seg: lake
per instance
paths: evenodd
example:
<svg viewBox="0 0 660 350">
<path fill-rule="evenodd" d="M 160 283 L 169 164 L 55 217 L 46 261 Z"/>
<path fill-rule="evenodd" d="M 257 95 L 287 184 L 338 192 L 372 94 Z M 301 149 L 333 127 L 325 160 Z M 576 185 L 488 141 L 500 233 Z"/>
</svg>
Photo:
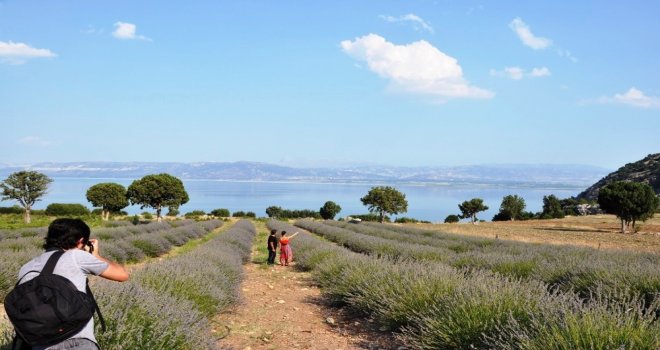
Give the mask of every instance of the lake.
<svg viewBox="0 0 660 350">
<path fill-rule="evenodd" d="M 274 205 L 287 209 L 310 209 L 317 210 L 329 199 L 343 207 L 338 217 L 342 217 L 352 214 L 363 214 L 369 212 L 359 199 L 369 191 L 372 186 L 383 184 L 310 183 L 250 182 L 239 182 L 208 180 L 182 180 L 191 200 L 180 208 L 181 214 L 198 209 L 208 212 L 217 208 L 226 208 L 232 211 L 253 211 L 259 216 L 265 216 L 265 208 Z M 489 210 L 477 216 L 481 219 L 490 220 L 498 211 L 502 198 L 506 195 L 515 194 L 524 198 L 527 205 L 526 211 L 541 211 L 543 196 L 553 194 L 560 198 L 564 198 L 576 195 L 587 187 L 563 187 L 559 188 L 539 187 L 511 187 L 491 185 L 410 185 L 397 184 L 392 186 L 405 194 L 408 201 L 408 212 L 398 216 L 405 216 L 434 222 L 443 221 L 448 214 L 459 214 L 458 203 L 477 197 L 483 199 Z M 85 197 L 86 190 L 94 184 L 105 182 L 114 182 L 128 187 L 134 179 L 54 178 L 47 195 L 33 207 L 41 210 L 51 203 L 80 203 L 92 207 Z M 124 209 L 132 215 L 146 210 L 154 212 L 150 209 L 140 209 L 137 205 Z M 9 201 L 3 201 L 0 205 L 5 206 L 14 205 Z"/>
</svg>

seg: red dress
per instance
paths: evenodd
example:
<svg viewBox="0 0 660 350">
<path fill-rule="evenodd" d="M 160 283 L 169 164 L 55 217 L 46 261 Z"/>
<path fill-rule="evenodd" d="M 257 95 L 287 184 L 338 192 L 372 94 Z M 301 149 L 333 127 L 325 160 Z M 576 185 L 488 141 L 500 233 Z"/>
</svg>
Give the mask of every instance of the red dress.
<svg viewBox="0 0 660 350">
<path fill-rule="evenodd" d="M 289 244 L 289 240 L 288 237 L 284 237 L 280 239 L 280 264 L 283 265 L 288 266 L 288 265 L 293 259 L 292 249 L 291 248 Z"/>
</svg>

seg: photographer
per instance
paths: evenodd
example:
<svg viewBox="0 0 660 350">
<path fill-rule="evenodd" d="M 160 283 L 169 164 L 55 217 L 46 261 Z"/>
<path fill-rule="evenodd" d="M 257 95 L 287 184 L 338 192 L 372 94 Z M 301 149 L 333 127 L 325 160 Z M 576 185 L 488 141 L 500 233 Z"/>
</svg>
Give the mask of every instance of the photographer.
<svg viewBox="0 0 660 350">
<path fill-rule="evenodd" d="M 71 281 L 79 292 L 86 292 L 88 275 L 97 275 L 109 280 L 122 282 L 128 280 L 129 276 L 128 272 L 120 265 L 103 258 L 100 254 L 99 240 L 90 239 L 90 229 L 81 219 L 73 219 L 61 218 L 53 221 L 49 226 L 44 245 L 45 252 L 27 263 L 20 269 L 19 276 L 21 285 L 39 275 L 51 255 L 58 250 L 64 252 L 57 261 L 53 271 L 54 274 L 62 276 Z M 69 338 L 56 344 L 47 346 L 35 346 L 31 349 L 46 350 L 76 349 L 85 350 L 99 350 L 94 333 L 94 321 L 93 316 L 80 331 Z"/>
</svg>

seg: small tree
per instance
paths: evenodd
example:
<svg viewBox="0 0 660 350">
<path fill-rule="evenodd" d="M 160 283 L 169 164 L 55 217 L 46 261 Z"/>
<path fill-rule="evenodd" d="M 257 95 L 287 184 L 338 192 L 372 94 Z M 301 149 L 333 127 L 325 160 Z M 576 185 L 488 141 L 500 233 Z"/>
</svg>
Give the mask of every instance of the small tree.
<svg viewBox="0 0 660 350">
<path fill-rule="evenodd" d="M 380 222 L 382 223 L 386 214 L 393 214 L 406 213 L 408 204 L 405 195 L 394 188 L 389 186 L 379 186 L 377 187 L 372 187 L 370 191 L 365 196 L 360 199 L 365 206 L 367 206 L 369 211 L 378 213 Z"/>
<path fill-rule="evenodd" d="M 281 207 L 277 206 L 269 206 L 265 211 L 268 217 L 273 218 L 279 218 L 281 215 L 283 211 L 283 210 Z"/>
<path fill-rule="evenodd" d="M 216 217 L 229 217 L 230 215 L 230 211 L 227 209 L 223 208 L 219 208 L 211 211 L 210 214 Z"/>
<path fill-rule="evenodd" d="M 472 223 L 476 223 L 477 219 L 476 214 L 482 211 L 488 210 L 489 207 L 483 204 L 483 199 L 478 198 L 474 198 L 468 201 L 465 201 L 461 204 L 458 205 L 459 209 L 462 213 L 461 218 L 470 218 Z"/>
<path fill-rule="evenodd" d="M 110 212 L 117 212 L 128 206 L 129 202 L 126 196 L 126 190 L 124 186 L 116 183 L 100 183 L 90 187 L 86 193 L 87 200 L 95 207 L 102 207 L 102 220 L 109 220 Z"/>
<path fill-rule="evenodd" d="M 562 208 L 560 200 L 554 195 L 543 196 L 543 209 L 541 217 L 542 219 L 553 218 L 564 218 L 565 214 Z"/>
<path fill-rule="evenodd" d="M 501 219 L 510 220 L 512 221 L 519 220 L 523 217 L 523 212 L 526 206 L 525 200 L 523 198 L 516 195 L 508 195 L 503 198 L 497 217 Z"/>
<path fill-rule="evenodd" d="M 459 216 L 454 214 L 450 214 L 445 218 L 444 223 L 457 223 L 460 221 L 460 217 Z"/>
<path fill-rule="evenodd" d="M 139 204 L 141 208 L 150 207 L 156 210 L 157 217 L 157 221 L 162 221 L 161 211 L 165 207 L 179 206 L 188 202 L 189 198 L 181 180 L 165 173 L 154 175 L 148 175 L 132 183 L 127 190 L 127 196 L 131 204 Z"/>
<path fill-rule="evenodd" d="M 10 174 L 0 185 L 2 189 L 2 200 L 16 200 L 24 209 L 24 219 L 25 223 L 31 223 L 30 213 L 32 206 L 46 194 L 48 186 L 53 180 L 44 174 L 34 171 L 20 171 Z"/>
<path fill-rule="evenodd" d="M 621 221 L 621 232 L 626 234 L 626 228 L 632 224 L 633 233 L 635 228 L 635 223 L 639 220 L 643 221 L 652 217 L 657 209 L 660 201 L 650 186 L 645 184 L 633 182 L 621 181 L 611 183 L 600 189 L 598 197 L 598 202 L 601 208 L 607 213 L 616 215 Z"/>
<path fill-rule="evenodd" d="M 328 201 L 320 208 L 319 212 L 321 216 L 324 220 L 333 220 L 336 215 L 341 211 L 341 207 L 339 205 L 332 201 Z"/>
</svg>

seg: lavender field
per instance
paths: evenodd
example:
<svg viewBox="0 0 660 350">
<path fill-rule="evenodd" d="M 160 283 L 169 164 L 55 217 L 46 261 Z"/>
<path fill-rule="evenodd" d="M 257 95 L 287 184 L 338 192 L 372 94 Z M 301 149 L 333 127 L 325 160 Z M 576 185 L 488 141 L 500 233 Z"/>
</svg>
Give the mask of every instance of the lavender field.
<svg viewBox="0 0 660 350">
<path fill-rule="evenodd" d="M 414 349 L 656 349 L 660 346 L 658 256 L 651 254 L 610 256 L 587 250 L 560 249 L 541 245 L 509 244 L 490 240 L 448 235 L 426 231 L 403 231 L 389 226 L 328 223 L 305 221 L 296 222 L 297 227 L 271 220 L 268 227 L 290 231 L 307 228 L 326 239 L 319 239 L 315 234 L 304 234 L 292 242 L 299 266 L 310 271 L 329 299 L 373 319 L 382 326 L 393 331 L 402 342 Z"/>
<path fill-rule="evenodd" d="M 383 331 L 390 332 L 409 349 L 640 349 L 657 350 L 660 346 L 660 256 L 655 253 L 640 253 L 526 243 L 458 235 L 389 224 L 299 220 L 294 225 L 270 219 L 268 228 L 302 233 L 292 241 L 297 269 L 308 271 L 330 304 L 349 308 L 362 318 L 371 320 Z M 220 338 L 229 331 L 215 317 L 240 302 L 240 285 L 244 277 L 243 265 L 249 261 L 256 231 L 253 221 L 241 220 L 226 229 L 221 221 L 181 221 L 139 225 L 117 222 L 93 230 L 92 236 L 101 239 L 103 254 L 128 265 L 132 270 L 130 282 L 116 283 L 94 278 L 92 286 L 108 324 L 107 332 L 96 331 L 102 349 L 220 349 Z M 15 274 L 21 264 L 40 252 L 45 228 L 0 231 L 0 293 L 4 296 L 16 280 Z M 11 333 L 6 324 L 0 338 L 0 349 L 8 349 Z M 169 255 L 173 248 L 184 245 L 194 239 L 193 248 Z"/>
<path fill-rule="evenodd" d="M 238 222 L 224 232 L 213 236 L 207 235 L 224 224 L 220 220 L 200 222 L 185 220 L 134 226 L 129 224 L 117 223 L 112 227 L 98 228 L 92 231 L 92 237 L 100 238 L 104 255 L 124 263 L 143 262 L 138 268 L 133 269 L 130 281 L 122 284 L 94 278 L 91 284 L 108 325 L 107 332 L 96 331 L 101 349 L 218 349 L 216 332 L 220 326 L 213 323 L 213 316 L 240 300 L 238 289 L 241 280 L 243 263 L 247 261 L 256 231 L 252 222 L 244 220 Z M 0 231 L 0 247 L 2 263 L 0 270 L 1 293 L 3 298 L 16 281 L 15 273 L 22 264 L 40 252 L 45 228 Z M 152 257 L 159 257 L 190 240 L 204 237 L 212 238 L 192 250 L 164 259 L 148 259 Z M 1 330 L 0 349 L 9 349 L 12 333 L 8 327 Z"/>
</svg>

